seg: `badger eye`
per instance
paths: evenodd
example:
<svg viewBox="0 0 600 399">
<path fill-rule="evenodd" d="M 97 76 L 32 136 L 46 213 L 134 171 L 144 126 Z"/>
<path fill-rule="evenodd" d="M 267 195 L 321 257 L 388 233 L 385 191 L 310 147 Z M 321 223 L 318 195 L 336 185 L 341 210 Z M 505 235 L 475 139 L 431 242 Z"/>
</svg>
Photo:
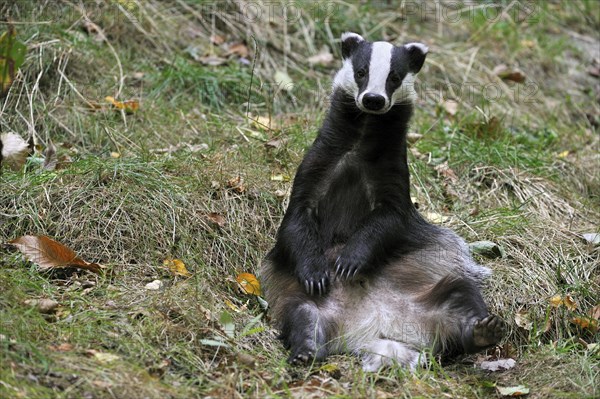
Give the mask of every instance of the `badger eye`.
<svg viewBox="0 0 600 399">
<path fill-rule="evenodd" d="M 392 74 L 390 77 L 391 82 L 395 84 L 399 84 L 401 81 L 400 77 L 396 74 Z"/>
<path fill-rule="evenodd" d="M 364 78 L 366 75 L 366 71 L 363 69 L 361 69 L 356 72 L 356 76 L 359 78 Z"/>
</svg>

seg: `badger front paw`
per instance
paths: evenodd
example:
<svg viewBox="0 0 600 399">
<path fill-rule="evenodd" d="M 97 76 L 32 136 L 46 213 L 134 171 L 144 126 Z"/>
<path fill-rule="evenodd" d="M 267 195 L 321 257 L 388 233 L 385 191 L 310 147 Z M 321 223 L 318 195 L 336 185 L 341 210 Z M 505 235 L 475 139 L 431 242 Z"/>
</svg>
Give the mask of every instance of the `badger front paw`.
<svg viewBox="0 0 600 399">
<path fill-rule="evenodd" d="M 344 280 L 352 279 L 358 275 L 362 272 L 365 266 L 366 262 L 359 256 L 349 256 L 342 253 L 337 259 L 335 263 L 335 277 Z"/>
<path fill-rule="evenodd" d="M 326 265 L 312 264 L 312 266 L 303 268 L 299 273 L 298 276 L 300 284 L 304 287 L 306 293 L 312 296 L 317 295 L 321 296 L 326 294 L 328 292 L 330 285 L 330 279 L 329 272 L 326 267 Z"/>
</svg>

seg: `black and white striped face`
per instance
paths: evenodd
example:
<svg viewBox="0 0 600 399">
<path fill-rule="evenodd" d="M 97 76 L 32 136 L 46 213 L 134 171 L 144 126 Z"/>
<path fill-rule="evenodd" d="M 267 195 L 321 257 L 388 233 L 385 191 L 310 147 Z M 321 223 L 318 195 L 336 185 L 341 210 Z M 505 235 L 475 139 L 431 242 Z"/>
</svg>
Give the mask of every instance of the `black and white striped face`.
<svg viewBox="0 0 600 399">
<path fill-rule="evenodd" d="M 356 106 L 363 112 L 375 114 L 383 114 L 389 111 L 394 104 L 412 102 L 416 99 L 416 93 L 414 89 L 414 78 L 423 65 L 428 49 L 423 43 L 411 43 L 398 47 L 384 41 L 368 42 L 358 34 L 346 32 L 342 36 L 342 45 L 343 67 L 334 77 L 333 90 L 340 89 L 355 99 Z"/>
</svg>

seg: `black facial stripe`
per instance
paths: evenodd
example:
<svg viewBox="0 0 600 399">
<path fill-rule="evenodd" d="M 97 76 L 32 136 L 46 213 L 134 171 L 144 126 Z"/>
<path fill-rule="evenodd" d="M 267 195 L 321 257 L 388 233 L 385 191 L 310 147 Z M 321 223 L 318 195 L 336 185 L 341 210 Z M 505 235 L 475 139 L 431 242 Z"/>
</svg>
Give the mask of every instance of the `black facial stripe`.
<svg viewBox="0 0 600 399">
<path fill-rule="evenodd" d="M 358 92 L 361 93 L 366 89 L 368 83 L 369 73 L 370 60 L 372 51 L 372 43 L 364 41 L 359 44 L 359 46 L 353 54 L 352 57 L 352 64 L 354 72 L 354 77 L 358 87 Z M 362 79 L 357 77 L 357 71 L 362 70 L 366 71 L 365 75 Z"/>
<path fill-rule="evenodd" d="M 386 84 L 386 92 L 387 95 L 391 100 L 393 92 L 401 86 L 403 80 L 408 72 L 408 68 L 407 63 L 408 61 L 404 47 L 394 47 L 392 51 L 390 74 L 388 76 Z M 392 76 L 395 75 L 399 78 L 398 82 L 392 82 Z"/>
</svg>

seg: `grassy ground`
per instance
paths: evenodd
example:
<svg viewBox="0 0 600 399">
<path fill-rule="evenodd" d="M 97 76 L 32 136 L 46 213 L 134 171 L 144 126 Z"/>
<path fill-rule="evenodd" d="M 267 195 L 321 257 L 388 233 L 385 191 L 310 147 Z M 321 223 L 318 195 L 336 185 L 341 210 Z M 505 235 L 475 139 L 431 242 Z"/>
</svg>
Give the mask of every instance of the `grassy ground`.
<svg viewBox="0 0 600 399">
<path fill-rule="evenodd" d="M 46 234 L 73 248 L 82 258 L 108 266 L 103 275 L 71 270 L 41 271 L 6 244 L 0 248 L 0 398 L 364 397 L 483 398 L 498 395 L 497 387 L 525 385 L 533 398 L 591 398 L 600 396 L 600 357 L 598 332 L 572 322 L 600 304 L 600 250 L 582 239 L 582 234 L 598 232 L 600 193 L 598 125 L 600 121 L 599 51 L 600 7 L 596 1 L 451 3 L 381 2 L 376 3 L 144 1 L 0 2 L 2 33 L 10 20 L 28 49 L 26 61 L 0 109 L 0 131 L 35 136 L 42 151 L 51 139 L 57 146 L 60 169 L 41 171 L 37 154 L 21 172 L 4 168 L 0 177 L 0 241 L 4 243 L 25 234 Z M 284 363 L 286 356 L 256 297 L 241 293 L 234 280 L 239 272 L 254 272 L 270 247 L 285 208 L 294 171 L 311 142 L 326 109 L 330 78 L 339 64 L 338 36 L 347 30 L 400 43 L 419 39 L 432 49 L 419 79 L 419 99 L 412 129 L 424 136 L 411 147 L 413 195 L 422 212 L 456 230 L 468 241 L 491 240 L 505 248 L 505 258 L 478 259 L 495 271 L 485 291 L 490 308 L 509 322 L 509 334 L 501 346 L 485 355 L 466 357 L 444 367 L 434 364 L 411 375 L 398 367 L 367 375 L 354 357 L 332 356 L 325 365 L 293 368 Z M 478 367 L 481 360 L 500 356 L 517 359 L 515 369 L 492 373 Z M 109 109 L 104 97 L 140 101 L 140 110 L 131 114 Z M 526 75 L 522 85 L 500 79 L 493 70 L 501 63 Z M 182 259 L 193 277 L 174 277 L 162 264 L 167 257 Z M 309 65 L 307 58 L 320 52 L 327 45 L 336 60 L 329 65 Z M 44 314 L 24 301 L 47 298 L 58 302 L 58 308 Z M 576 306 L 553 308 L 550 298 L 570 295 Z M 283 71 L 295 85 L 291 91 L 277 84 Z M 164 284 L 160 291 L 146 290 L 144 285 L 159 278 Z M 459 102 L 456 112 L 443 101 L 451 97 Z"/>
</svg>

